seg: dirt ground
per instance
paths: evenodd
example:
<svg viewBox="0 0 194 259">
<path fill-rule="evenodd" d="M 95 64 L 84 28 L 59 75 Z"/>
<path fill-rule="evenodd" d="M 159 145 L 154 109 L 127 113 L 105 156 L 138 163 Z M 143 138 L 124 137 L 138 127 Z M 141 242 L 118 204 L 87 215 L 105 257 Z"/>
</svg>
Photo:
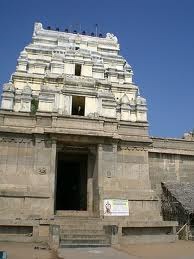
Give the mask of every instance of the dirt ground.
<svg viewBox="0 0 194 259">
<path fill-rule="evenodd" d="M 189 258 L 194 258 L 194 241 L 187 241 L 179 240 L 174 243 L 170 243 L 156 244 L 158 243 L 152 244 L 146 244 L 128 245 L 122 246 L 116 249 L 129 253 L 128 254 L 132 256 L 136 256 L 138 258 L 158 258 L 162 259 L 163 258 L 167 259 L 184 258 L 182 259 Z"/>
<path fill-rule="evenodd" d="M 188 258 L 190 259 L 194 258 L 194 241 L 177 241 L 176 243 L 154 244 L 142 244 L 122 246 L 115 249 L 128 253 L 129 258 L 152 259 L 158 258 L 163 259 L 175 259 L 179 258 L 184 259 Z M 8 259 L 60 259 L 56 254 L 56 253 L 50 250 L 46 249 L 35 249 L 37 246 L 37 244 L 21 243 L 4 242 L 0 242 L 0 251 L 7 251 L 8 255 Z M 99 259 L 104 258 L 110 258 L 109 256 L 107 257 L 99 254 Z M 66 255 L 64 258 L 74 258 L 74 257 Z M 113 254 L 117 254 L 115 250 L 113 250 Z M 76 255 L 75 259 L 79 258 Z M 86 257 L 83 259 L 87 259 L 87 255 Z M 100 248 L 97 249 L 100 250 Z"/>
<path fill-rule="evenodd" d="M 55 252 L 52 251 L 47 249 L 43 246 L 31 243 L 24 243 L 6 242 L 0 242 L 0 251 L 6 251 L 8 255 L 8 259 L 58 259 L 58 258 Z M 44 248 L 45 249 L 40 249 L 40 248 Z"/>
</svg>

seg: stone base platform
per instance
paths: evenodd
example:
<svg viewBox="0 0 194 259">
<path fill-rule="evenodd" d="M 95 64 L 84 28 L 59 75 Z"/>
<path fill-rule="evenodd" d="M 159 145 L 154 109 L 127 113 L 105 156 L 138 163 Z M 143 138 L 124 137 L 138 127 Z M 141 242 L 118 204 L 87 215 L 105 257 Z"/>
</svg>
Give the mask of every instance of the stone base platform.
<svg viewBox="0 0 194 259">
<path fill-rule="evenodd" d="M 58 216 L 51 219 L 24 220 L 20 219 L 14 220 L 0 220 L 0 241 L 32 242 L 44 242 L 49 244 L 52 248 L 65 247 L 87 247 L 107 246 L 119 244 L 149 243 L 160 242 L 173 242 L 177 240 L 176 230 L 177 222 L 165 221 L 130 221 L 126 217 L 114 219 L 110 218 L 74 217 L 58 217 Z"/>
</svg>

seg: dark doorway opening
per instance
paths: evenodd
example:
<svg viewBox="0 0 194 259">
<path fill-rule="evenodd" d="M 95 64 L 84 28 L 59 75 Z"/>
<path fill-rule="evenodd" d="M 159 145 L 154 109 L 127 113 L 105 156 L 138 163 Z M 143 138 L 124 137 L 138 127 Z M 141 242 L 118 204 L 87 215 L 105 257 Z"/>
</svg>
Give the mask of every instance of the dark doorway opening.
<svg viewBox="0 0 194 259">
<path fill-rule="evenodd" d="M 58 156 L 57 170 L 56 203 L 56 210 L 87 210 L 87 155 L 83 154 L 67 154 L 59 151 Z"/>
<path fill-rule="evenodd" d="M 81 64 L 75 64 L 75 75 L 77 76 L 81 76 Z"/>
<path fill-rule="evenodd" d="M 84 116 L 85 110 L 85 97 L 81 96 L 72 96 L 72 115 L 75 115 Z"/>
</svg>

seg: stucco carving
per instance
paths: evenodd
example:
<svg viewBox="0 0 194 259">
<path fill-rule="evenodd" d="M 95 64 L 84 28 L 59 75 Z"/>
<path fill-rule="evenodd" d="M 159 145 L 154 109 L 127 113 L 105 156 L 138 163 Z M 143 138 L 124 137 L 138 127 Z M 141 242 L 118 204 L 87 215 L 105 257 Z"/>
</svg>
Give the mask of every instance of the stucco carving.
<svg viewBox="0 0 194 259">
<path fill-rule="evenodd" d="M 10 81 L 9 83 L 5 83 L 3 86 L 3 92 L 14 92 L 15 90 L 14 86 Z"/>
<path fill-rule="evenodd" d="M 126 61 L 124 65 L 124 70 L 131 72 L 132 69 L 128 62 Z"/>
<path fill-rule="evenodd" d="M 138 94 L 136 101 L 137 104 L 142 105 L 146 105 L 146 99 L 142 97 L 139 95 Z"/>
<path fill-rule="evenodd" d="M 22 91 L 22 94 L 31 95 L 32 93 L 31 87 L 28 85 L 24 86 L 24 87 Z"/>
<path fill-rule="evenodd" d="M 122 97 L 120 101 L 121 104 L 125 104 L 129 105 L 130 103 L 128 96 L 127 97 L 126 92 Z"/>
<path fill-rule="evenodd" d="M 118 40 L 117 38 L 114 34 L 110 33 L 107 33 L 106 36 L 107 40 L 108 39 L 114 40 L 117 44 Z"/>
<path fill-rule="evenodd" d="M 39 23 L 37 21 L 34 25 L 34 29 L 33 36 L 37 36 L 36 35 L 39 31 L 43 29 L 42 24 L 43 23 Z"/>
</svg>

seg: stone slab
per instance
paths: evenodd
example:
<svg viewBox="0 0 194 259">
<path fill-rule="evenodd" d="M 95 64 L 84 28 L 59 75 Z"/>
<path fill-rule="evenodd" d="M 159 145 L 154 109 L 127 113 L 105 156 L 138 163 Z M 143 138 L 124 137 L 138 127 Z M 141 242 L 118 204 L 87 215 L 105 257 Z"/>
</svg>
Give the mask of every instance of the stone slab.
<svg viewBox="0 0 194 259">
<path fill-rule="evenodd" d="M 58 254 L 60 258 L 77 259 L 77 258 L 82 259 L 91 259 L 89 258 L 96 259 L 96 258 L 103 259 L 109 259 L 107 258 L 116 259 L 128 259 L 139 258 L 135 256 L 130 256 L 124 252 L 118 251 L 112 248 L 63 248 L 65 249 L 60 249 L 58 250 Z"/>
</svg>

